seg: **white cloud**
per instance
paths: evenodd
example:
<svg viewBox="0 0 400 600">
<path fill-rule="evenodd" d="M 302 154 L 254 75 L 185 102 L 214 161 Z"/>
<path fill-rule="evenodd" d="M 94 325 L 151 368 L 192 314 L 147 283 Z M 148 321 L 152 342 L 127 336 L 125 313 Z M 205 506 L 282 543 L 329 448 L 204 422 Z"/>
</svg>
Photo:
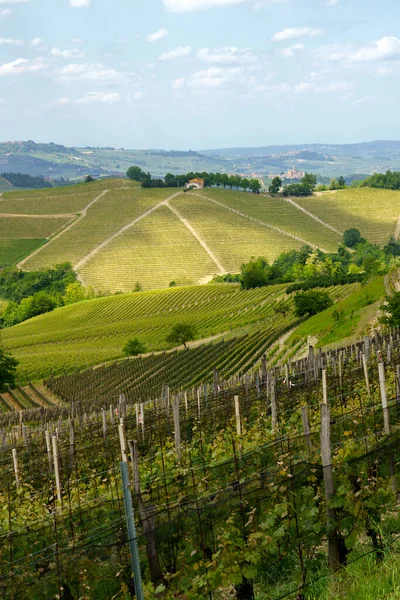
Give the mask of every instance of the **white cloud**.
<svg viewBox="0 0 400 600">
<path fill-rule="evenodd" d="M 366 62 L 383 60 L 400 59 L 400 39 L 394 36 L 386 36 L 375 42 L 374 41 L 372 46 L 362 48 L 355 52 L 348 55 L 347 60 L 350 62 Z"/>
<path fill-rule="evenodd" d="M 164 28 L 159 29 L 159 30 L 149 34 L 146 39 L 147 39 L 147 42 L 155 42 L 159 40 L 160 40 L 168 35 L 168 30 Z"/>
<path fill-rule="evenodd" d="M 41 38 L 35 38 L 31 40 L 31 45 L 34 47 L 38 47 L 42 46 L 44 42 L 43 41 Z"/>
<path fill-rule="evenodd" d="M 227 47 L 219 49 L 213 50 L 206 48 L 198 50 L 197 56 L 199 59 L 212 64 L 230 64 L 235 65 L 253 64 L 257 62 L 257 57 L 250 52 L 247 48 L 240 49 L 235 47 Z"/>
<path fill-rule="evenodd" d="M 30 0 L 0 0 L 0 5 L 13 4 L 18 4 L 30 2 Z"/>
<path fill-rule="evenodd" d="M 57 58 L 75 58 L 84 56 L 84 54 L 81 50 L 75 49 L 67 49 L 61 50 L 60 48 L 56 47 L 52 48 L 50 52 L 52 56 L 56 57 Z"/>
<path fill-rule="evenodd" d="M 218 89 L 231 90 L 236 87 L 243 89 L 249 88 L 257 84 L 257 78 L 249 74 L 248 69 L 242 66 L 234 67 L 221 67 L 213 66 L 195 73 L 186 78 L 180 78 L 173 81 L 172 84 L 173 89 L 178 90 L 185 88 L 193 90 L 200 93 Z"/>
<path fill-rule="evenodd" d="M 53 105 L 63 106 L 75 104 L 75 105 L 97 103 L 102 103 L 111 104 L 117 102 L 119 102 L 121 98 L 119 93 L 110 93 L 94 92 L 90 92 L 85 96 L 75 99 L 64 97 L 57 99 Z"/>
<path fill-rule="evenodd" d="M 324 34 L 326 30 L 321 29 L 306 27 L 301 28 L 286 28 L 274 34 L 271 39 L 272 42 L 279 41 L 283 41 L 295 39 L 303 37 L 316 37 Z"/>
<path fill-rule="evenodd" d="M 159 60 L 163 61 L 182 57 L 187 56 L 191 54 L 192 50 L 190 46 L 185 46 L 187 47 L 179 47 L 173 50 L 164 53 L 159 56 Z"/>
<path fill-rule="evenodd" d="M 172 87 L 174 90 L 178 90 L 183 89 L 183 88 L 185 84 L 185 78 L 183 77 L 175 79 L 172 83 Z"/>
<path fill-rule="evenodd" d="M 0 45 L 17 45 L 19 46 L 24 45 L 24 41 L 20 39 L 16 39 L 6 38 L 0 37 Z"/>
<path fill-rule="evenodd" d="M 122 73 L 114 69 L 107 68 L 102 63 L 91 63 L 93 64 L 85 63 L 83 64 L 71 63 L 58 71 L 58 76 L 61 81 L 70 82 L 81 80 L 104 82 L 122 83 L 128 79 L 131 74 L 126 73 Z"/>
<path fill-rule="evenodd" d="M 298 52 L 304 50 L 304 46 L 301 42 L 291 46 L 283 49 L 279 52 L 283 57 L 288 58 L 295 56 Z"/>
<path fill-rule="evenodd" d="M 339 2 L 339 0 L 328 0 L 327 5 L 330 6 L 334 6 L 338 4 Z"/>
<path fill-rule="evenodd" d="M 12 10 L 10 9 L 1 9 L 0 12 L 0 20 L 5 18 L 9 16 L 12 12 Z"/>
<path fill-rule="evenodd" d="M 0 76 L 15 75 L 28 72 L 37 72 L 44 69 L 46 65 L 41 57 L 32 61 L 29 61 L 26 59 L 19 58 L 12 62 L 0 65 Z"/>
<path fill-rule="evenodd" d="M 269 7 L 277 4 L 281 4 L 286 3 L 291 1 L 293 0 L 257 0 L 254 6 L 254 10 L 259 10 L 265 7 Z"/>
<path fill-rule="evenodd" d="M 181 13 L 212 8 L 229 6 L 234 5 L 238 5 L 248 1 L 249 0 L 163 0 L 164 6 L 171 12 Z"/>
<path fill-rule="evenodd" d="M 70 0 L 70 6 L 74 8 L 90 7 L 90 0 Z"/>
<path fill-rule="evenodd" d="M 294 91 L 297 93 L 313 93 L 317 94 L 334 93 L 340 93 L 338 92 L 346 93 L 351 92 L 353 88 L 352 84 L 347 81 L 333 81 L 329 83 L 318 83 L 315 81 L 304 81 L 294 87 Z"/>
</svg>

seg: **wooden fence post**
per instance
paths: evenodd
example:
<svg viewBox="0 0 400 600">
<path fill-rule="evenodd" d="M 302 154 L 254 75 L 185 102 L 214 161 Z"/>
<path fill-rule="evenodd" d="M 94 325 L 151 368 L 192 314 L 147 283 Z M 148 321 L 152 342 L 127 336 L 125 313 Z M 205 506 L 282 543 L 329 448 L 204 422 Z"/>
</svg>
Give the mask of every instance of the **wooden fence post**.
<svg viewBox="0 0 400 600">
<path fill-rule="evenodd" d="M 17 450 L 14 448 L 13 450 L 12 448 L 13 465 L 15 477 L 16 485 L 16 486 L 18 489 L 20 484 L 19 475 L 19 471 L 17 454 Z"/>
<path fill-rule="evenodd" d="M 370 396 L 370 386 L 369 379 L 367 362 L 367 358 L 365 354 L 362 354 L 362 362 L 363 366 L 364 374 L 368 396 Z"/>
<path fill-rule="evenodd" d="M 327 524 L 330 529 L 334 528 L 336 519 L 336 510 L 329 508 L 329 503 L 335 492 L 334 487 L 332 459 L 330 435 L 330 409 L 329 404 L 322 403 L 320 408 L 321 412 L 321 458 L 323 470 L 324 488 L 326 503 Z M 330 568 L 332 572 L 336 572 L 340 567 L 340 548 L 339 537 L 335 528 L 328 536 L 328 555 Z"/>
<path fill-rule="evenodd" d="M 240 401 L 239 396 L 235 395 L 234 398 L 235 407 L 236 427 L 237 431 L 237 435 L 240 436 L 242 435 L 241 421 L 240 408 Z"/>
<path fill-rule="evenodd" d="M 121 417 L 120 422 L 118 427 L 119 429 L 119 435 L 120 445 L 121 451 L 122 461 L 126 463 L 128 462 L 127 449 L 125 430 L 124 423 L 124 419 L 122 418 Z"/>
<path fill-rule="evenodd" d="M 323 369 L 322 372 L 322 377 L 323 397 L 323 402 L 324 404 L 328 404 L 328 400 L 327 383 L 327 374 L 325 369 Z"/>
<path fill-rule="evenodd" d="M 271 378 L 271 391 L 270 389 L 271 396 L 271 412 L 272 432 L 274 433 L 276 429 L 277 423 L 277 413 L 276 392 L 276 382 L 275 378 Z"/>
<path fill-rule="evenodd" d="M 380 387 L 381 398 L 382 404 L 384 424 L 384 433 L 389 435 L 390 431 L 390 425 L 389 412 L 387 400 L 385 374 L 384 363 L 378 363 L 378 368 Z"/>
<path fill-rule="evenodd" d="M 55 478 L 57 493 L 58 502 L 62 503 L 61 489 L 60 476 L 60 467 L 59 463 L 58 444 L 57 436 L 53 434 L 52 439 L 52 446 L 53 452 L 54 468 Z"/>
<path fill-rule="evenodd" d="M 179 411 L 180 407 L 179 402 L 179 398 L 175 396 L 172 401 L 173 416 L 174 428 L 174 433 L 175 445 L 177 457 L 180 463 L 182 458 L 181 447 L 181 443 L 180 420 L 180 416 Z"/>
<path fill-rule="evenodd" d="M 52 473 L 52 457 L 51 442 L 51 438 L 50 433 L 47 429 L 45 432 L 46 446 L 49 464 L 49 472 Z"/>
<path fill-rule="evenodd" d="M 303 406 L 302 408 L 301 406 L 302 416 L 302 421 L 303 429 L 307 445 L 309 452 L 311 452 L 312 448 L 312 446 L 310 436 L 310 428 L 307 411 L 307 406 Z"/>
</svg>

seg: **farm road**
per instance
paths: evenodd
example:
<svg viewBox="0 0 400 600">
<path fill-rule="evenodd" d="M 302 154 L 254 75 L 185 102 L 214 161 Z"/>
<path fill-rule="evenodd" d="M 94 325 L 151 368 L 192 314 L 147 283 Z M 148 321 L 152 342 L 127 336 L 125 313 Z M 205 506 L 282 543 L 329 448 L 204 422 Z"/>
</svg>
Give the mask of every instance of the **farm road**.
<svg viewBox="0 0 400 600">
<path fill-rule="evenodd" d="M 315 220 L 327 228 L 342 236 L 343 232 L 340 231 L 327 223 L 306 209 L 304 208 L 293 200 L 289 198 L 284 198 L 285 201 L 291 204 L 296 208 Z"/>
</svg>

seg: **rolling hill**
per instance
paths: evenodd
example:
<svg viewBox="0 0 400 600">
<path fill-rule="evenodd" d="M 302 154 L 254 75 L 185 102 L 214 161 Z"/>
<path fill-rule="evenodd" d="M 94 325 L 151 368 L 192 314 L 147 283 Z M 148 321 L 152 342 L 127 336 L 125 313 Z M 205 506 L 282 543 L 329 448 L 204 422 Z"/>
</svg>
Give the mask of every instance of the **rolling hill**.
<svg viewBox="0 0 400 600">
<path fill-rule="evenodd" d="M 0 266 L 17 262 L 25 270 L 42 269 L 66 261 L 72 263 L 83 283 L 103 292 L 132 291 L 138 282 L 144 290 L 168 287 L 171 282 L 187 285 L 205 283 L 216 274 L 239 271 L 241 264 L 254 256 L 264 256 L 272 261 L 280 253 L 308 244 L 328 252 L 336 249 L 346 228 L 355 227 L 370 241 L 383 245 L 395 232 L 399 216 L 399 192 L 365 188 L 322 193 L 309 198 L 287 199 L 214 188 L 184 193 L 176 188 L 144 189 L 129 181 L 120 179 L 108 179 L 87 184 L 53 189 L 6 193 L 0 198 L 0 214 L 5 226 L 0 234 Z"/>
</svg>

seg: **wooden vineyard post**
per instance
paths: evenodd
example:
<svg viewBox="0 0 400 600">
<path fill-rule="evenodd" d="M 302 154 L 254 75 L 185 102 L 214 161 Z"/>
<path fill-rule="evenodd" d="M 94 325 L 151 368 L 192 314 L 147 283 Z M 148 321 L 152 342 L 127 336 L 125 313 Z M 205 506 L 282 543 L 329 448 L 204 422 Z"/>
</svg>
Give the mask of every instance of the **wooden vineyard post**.
<svg viewBox="0 0 400 600">
<path fill-rule="evenodd" d="M 48 456 L 49 466 L 49 472 L 52 473 L 52 456 L 51 443 L 51 439 L 50 434 L 48 430 L 45 431 L 46 447 Z"/>
<path fill-rule="evenodd" d="M 102 423 L 103 435 L 103 439 L 106 440 L 107 432 L 107 422 L 106 413 L 104 409 L 104 408 L 101 409 L 102 415 Z"/>
<path fill-rule="evenodd" d="M 369 379 L 367 362 L 367 358 L 365 354 L 362 354 L 362 361 L 366 386 L 368 396 L 370 396 L 370 386 Z"/>
<path fill-rule="evenodd" d="M 310 436 L 310 428 L 307 411 L 307 406 L 303 406 L 302 408 L 301 406 L 302 418 L 302 422 L 304 434 L 309 452 L 311 452 L 312 448 L 312 446 Z"/>
<path fill-rule="evenodd" d="M 17 451 L 15 448 L 13 449 L 12 450 L 13 464 L 15 479 L 16 483 L 16 487 L 19 488 L 20 483 L 19 476 L 19 471 L 18 462 Z"/>
<path fill-rule="evenodd" d="M 273 434 L 276 430 L 277 422 L 277 413 L 276 392 L 276 382 L 275 378 L 271 378 L 271 388 L 270 392 L 271 396 L 271 418 L 272 430 Z"/>
<path fill-rule="evenodd" d="M 200 421 L 201 415 L 201 399 L 200 390 L 198 387 L 197 391 L 197 395 L 198 413 L 198 417 Z"/>
<path fill-rule="evenodd" d="M 142 433 L 142 439 L 144 442 L 145 436 L 145 420 L 144 407 L 144 403 L 140 403 L 140 412 L 139 414 L 141 427 Z"/>
<path fill-rule="evenodd" d="M 126 436 L 125 434 L 124 419 L 122 418 L 121 417 L 119 427 L 118 425 L 119 431 L 119 435 L 120 445 L 121 451 L 122 461 L 126 463 L 128 462 L 127 451 Z"/>
<path fill-rule="evenodd" d="M 113 426 L 115 423 L 113 407 L 110 403 L 109 411 L 110 409 L 110 419 Z"/>
<path fill-rule="evenodd" d="M 266 355 L 264 354 L 261 359 L 262 373 L 262 383 L 266 388 L 267 386 L 267 378 L 268 380 L 267 374 L 268 376 L 267 369 L 267 364 Z"/>
<path fill-rule="evenodd" d="M 400 365 L 397 365 L 396 370 L 396 397 L 397 415 L 397 419 L 399 419 L 400 417 Z"/>
<path fill-rule="evenodd" d="M 239 396 L 235 395 L 234 397 L 235 409 L 236 424 L 237 434 L 240 437 L 242 434 L 241 422 L 240 407 L 240 401 Z"/>
<path fill-rule="evenodd" d="M 186 390 L 184 393 L 185 410 L 187 414 L 188 411 L 188 394 Z"/>
<path fill-rule="evenodd" d="M 60 476 L 58 448 L 58 443 L 57 436 L 53 434 L 52 439 L 53 458 L 54 462 L 54 469 L 56 486 L 58 502 L 62 503 L 61 489 Z"/>
<path fill-rule="evenodd" d="M 70 423 L 70 466 L 71 470 L 72 470 L 74 462 L 75 444 L 75 433 L 74 422 L 73 418 L 71 418 Z"/>
<path fill-rule="evenodd" d="M 182 459 L 181 446 L 181 442 L 180 419 L 180 411 L 179 398 L 175 396 L 172 401 L 173 418 L 174 426 L 174 433 L 175 445 L 177 457 L 180 463 Z"/>
<path fill-rule="evenodd" d="M 322 377 L 323 397 L 323 403 L 326 404 L 328 403 L 327 381 L 327 374 L 325 369 L 323 369 L 322 372 Z"/>
<path fill-rule="evenodd" d="M 329 508 L 329 503 L 335 492 L 334 487 L 332 459 L 330 435 L 330 405 L 322 403 L 320 408 L 321 412 L 321 458 L 323 470 L 324 488 L 326 502 L 327 526 L 331 530 L 328 535 L 328 549 L 329 565 L 332 572 L 336 572 L 340 567 L 340 550 L 339 537 L 335 528 L 336 516 L 336 510 Z"/>
<path fill-rule="evenodd" d="M 390 431 L 390 425 L 389 412 L 387 400 L 386 386 L 384 364 L 382 363 L 378 363 L 378 368 L 380 387 L 381 398 L 382 404 L 384 424 L 384 433 L 389 435 Z"/>
</svg>

